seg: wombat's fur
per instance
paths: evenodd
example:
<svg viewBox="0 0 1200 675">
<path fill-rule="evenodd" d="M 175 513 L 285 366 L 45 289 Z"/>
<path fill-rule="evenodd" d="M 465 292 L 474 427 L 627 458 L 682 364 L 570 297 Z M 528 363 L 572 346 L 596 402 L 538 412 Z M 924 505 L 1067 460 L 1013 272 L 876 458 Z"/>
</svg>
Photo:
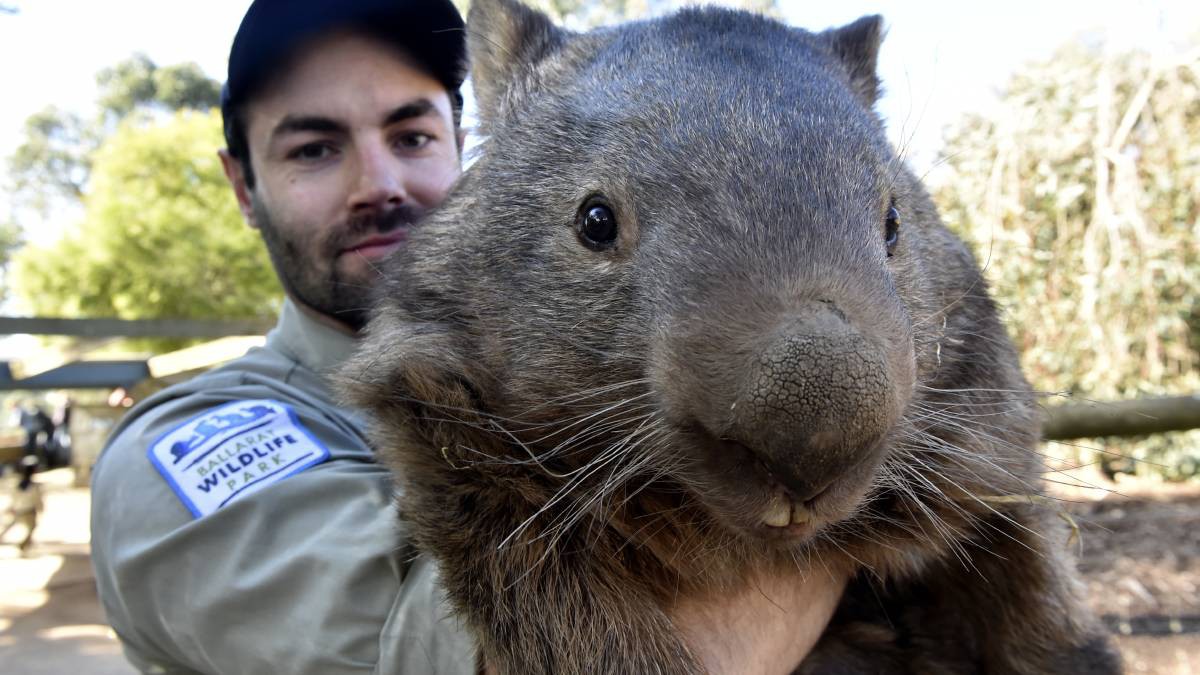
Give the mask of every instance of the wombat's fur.
<svg viewBox="0 0 1200 675">
<path fill-rule="evenodd" d="M 506 673 L 692 673 L 698 669 L 664 612 L 678 593 L 719 593 L 743 583 L 753 570 L 782 566 L 856 571 L 838 612 L 801 672 L 912 672 L 1089 673 L 1118 671 L 1118 663 L 1080 597 L 1055 508 L 1024 497 L 1039 491 L 1036 407 L 975 263 L 963 244 L 943 227 L 926 192 L 895 155 L 874 112 L 879 17 L 815 35 L 744 13 L 706 8 L 577 36 L 511 0 L 475 0 L 468 24 L 486 151 L 391 266 L 365 346 L 344 372 L 349 398 L 371 412 L 380 457 L 398 473 L 401 513 L 416 544 L 439 560 L 446 590 L 490 662 Z M 608 242 L 598 205 L 609 208 L 617 223 L 616 239 Z"/>
</svg>

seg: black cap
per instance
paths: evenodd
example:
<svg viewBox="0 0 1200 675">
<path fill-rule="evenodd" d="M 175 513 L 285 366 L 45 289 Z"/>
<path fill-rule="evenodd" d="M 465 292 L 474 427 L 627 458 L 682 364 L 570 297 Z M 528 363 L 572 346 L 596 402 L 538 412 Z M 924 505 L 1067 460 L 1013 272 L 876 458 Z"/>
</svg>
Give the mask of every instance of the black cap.
<svg viewBox="0 0 1200 675">
<path fill-rule="evenodd" d="M 233 106 L 240 105 L 251 97 L 267 75 L 305 41 L 340 28 L 359 29 L 400 47 L 456 97 L 465 75 L 466 49 L 464 25 L 461 15 L 450 0 L 255 0 L 247 11 L 232 44 L 227 81 L 222 91 L 222 111 L 228 125 Z"/>
</svg>

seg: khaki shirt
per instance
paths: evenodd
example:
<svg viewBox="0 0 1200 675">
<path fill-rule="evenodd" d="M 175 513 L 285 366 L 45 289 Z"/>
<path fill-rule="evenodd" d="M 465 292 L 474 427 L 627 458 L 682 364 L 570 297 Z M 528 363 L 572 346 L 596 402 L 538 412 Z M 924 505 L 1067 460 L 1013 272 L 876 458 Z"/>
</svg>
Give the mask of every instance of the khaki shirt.
<svg viewBox="0 0 1200 675">
<path fill-rule="evenodd" d="M 159 392 L 131 410 L 114 432 L 93 474 L 92 536 L 93 560 L 101 601 L 130 661 L 145 673 L 278 673 L 282 674 L 397 673 L 475 674 L 475 650 L 465 631 L 449 614 L 431 561 L 410 551 L 392 508 L 390 477 L 375 461 L 356 414 L 337 406 L 322 376 L 351 353 L 355 340 L 308 318 L 289 302 L 264 346 L 219 369 Z M 239 432 L 254 427 L 256 414 L 269 422 L 264 430 Z M 271 461 L 294 464 L 285 471 L 267 467 Z"/>
</svg>

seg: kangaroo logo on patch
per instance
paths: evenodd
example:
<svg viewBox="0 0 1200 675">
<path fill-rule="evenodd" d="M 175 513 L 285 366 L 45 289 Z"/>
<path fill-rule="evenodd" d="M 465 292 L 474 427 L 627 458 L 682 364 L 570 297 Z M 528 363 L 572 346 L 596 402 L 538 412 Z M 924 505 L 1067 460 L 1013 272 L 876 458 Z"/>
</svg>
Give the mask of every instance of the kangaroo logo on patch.
<svg viewBox="0 0 1200 675">
<path fill-rule="evenodd" d="M 147 456 L 196 518 L 208 515 L 236 498 L 259 490 L 327 459 L 331 453 L 299 421 L 291 407 L 277 401 L 264 399 L 233 402 L 205 412 L 161 436 L 149 449 Z"/>
</svg>

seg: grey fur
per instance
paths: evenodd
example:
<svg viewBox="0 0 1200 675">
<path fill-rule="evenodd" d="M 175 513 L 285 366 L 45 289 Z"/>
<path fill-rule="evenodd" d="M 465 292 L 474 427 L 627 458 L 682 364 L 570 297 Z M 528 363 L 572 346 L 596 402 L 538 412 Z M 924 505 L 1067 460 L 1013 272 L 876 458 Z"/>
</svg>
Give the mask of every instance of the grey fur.
<svg viewBox="0 0 1200 675">
<path fill-rule="evenodd" d="M 994 498 L 1039 492 L 1037 409 L 971 254 L 940 222 L 926 191 L 895 155 L 873 110 L 881 19 L 875 16 L 817 35 L 744 13 L 706 8 L 583 34 L 567 33 L 513 0 L 475 0 L 468 23 L 477 95 L 487 137 L 483 155 L 390 266 L 364 348 L 342 373 L 347 397 L 370 412 L 380 456 L 399 476 L 401 515 L 418 546 L 438 558 L 449 596 L 491 662 L 505 673 L 693 673 L 698 667 L 666 617 L 675 594 L 722 592 L 758 568 L 845 569 L 857 572 L 836 617 L 800 672 L 1116 672 L 1120 666 L 1082 600 L 1055 511 L 1038 503 Z M 621 227 L 615 245 L 594 250 L 580 238 L 580 210 L 598 200 L 612 208 Z M 808 504 L 813 521 L 792 537 L 763 526 L 760 515 L 781 494 Z M 903 220 L 893 257 L 885 246 L 885 220 L 894 203 Z"/>
</svg>

